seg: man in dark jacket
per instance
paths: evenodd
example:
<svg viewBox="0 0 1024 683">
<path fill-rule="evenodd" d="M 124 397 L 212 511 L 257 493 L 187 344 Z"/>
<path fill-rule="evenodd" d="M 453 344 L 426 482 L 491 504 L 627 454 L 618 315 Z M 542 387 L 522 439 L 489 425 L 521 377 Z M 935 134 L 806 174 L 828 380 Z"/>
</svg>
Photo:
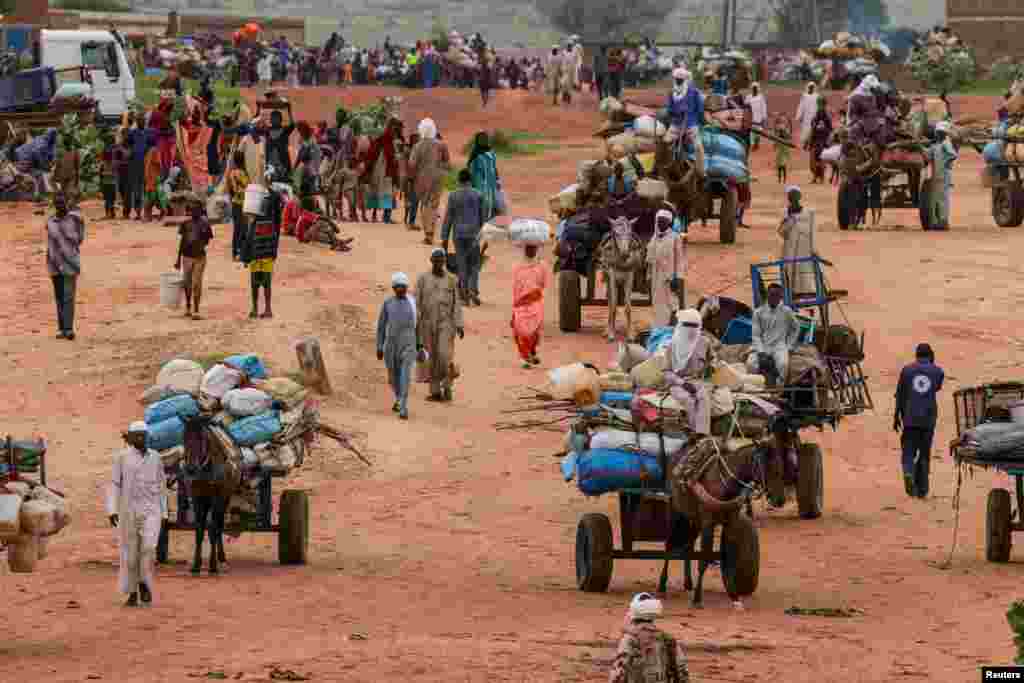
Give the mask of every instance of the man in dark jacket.
<svg viewBox="0 0 1024 683">
<path fill-rule="evenodd" d="M 467 168 L 458 172 L 459 188 L 449 195 L 441 236 L 443 249 L 447 252 L 449 239 L 454 232 L 455 251 L 458 268 L 459 291 L 463 304 L 468 305 L 472 302 L 477 306 L 481 305 L 479 295 L 479 272 L 481 264 L 479 237 L 483 226 L 483 196 L 471 186 L 471 174 Z"/>
<path fill-rule="evenodd" d="M 934 352 L 927 343 L 917 345 L 915 362 L 902 369 L 896 393 L 896 410 L 893 426 L 895 431 L 902 431 L 902 466 L 906 492 L 910 497 L 925 498 L 928 493 L 931 449 L 937 417 L 937 406 L 936 395 L 941 390 L 944 379 L 944 372 L 935 362 Z"/>
</svg>

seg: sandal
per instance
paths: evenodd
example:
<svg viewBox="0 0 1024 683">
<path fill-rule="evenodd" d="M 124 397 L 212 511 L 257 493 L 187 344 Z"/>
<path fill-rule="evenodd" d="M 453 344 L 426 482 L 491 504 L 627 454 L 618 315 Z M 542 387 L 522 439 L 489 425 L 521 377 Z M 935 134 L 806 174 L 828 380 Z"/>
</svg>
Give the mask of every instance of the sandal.
<svg viewBox="0 0 1024 683">
<path fill-rule="evenodd" d="M 443 396 L 440 394 L 430 394 L 426 399 L 427 401 L 432 402 L 443 402 Z"/>
</svg>

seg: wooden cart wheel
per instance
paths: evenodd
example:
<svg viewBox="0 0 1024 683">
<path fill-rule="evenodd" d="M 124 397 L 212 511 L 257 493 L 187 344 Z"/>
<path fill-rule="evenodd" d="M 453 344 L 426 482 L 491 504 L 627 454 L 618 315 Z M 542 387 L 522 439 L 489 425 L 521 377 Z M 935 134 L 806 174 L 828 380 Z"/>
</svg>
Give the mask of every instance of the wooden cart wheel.
<svg viewBox="0 0 1024 683">
<path fill-rule="evenodd" d="M 611 523 L 606 515 L 598 513 L 588 513 L 583 516 L 578 525 L 575 549 L 577 584 L 579 589 L 585 592 L 606 592 L 610 584 L 613 568 L 613 539 Z"/>
<path fill-rule="evenodd" d="M 859 186 L 845 179 L 840 184 L 837 196 L 837 217 L 840 230 L 847 230 L 851 227 L 856 227 L 860 222 L 859 198 L 858 194 Z"/>
<path fill-rule="evenodd" d="M 719 216 L 720 244 L 731 244 L 735 243 L 736 235 L 738 200 L 738 192 L 735 186 L 728 188 L 721 201 Z"/>
<path fill-rule="evenodd" d="M 821 449 L 817 444 L 809 443 L 800 444 L 798 455 L 798 472 L 797 495 L 798 508 L 800 517 L 806 519 L 815 519 L 821 516 L 823 507 L 823 462 Z"/>
<path fill-rule="evenodd" d="M 1019 227 L 1024 221 L 1024 192 L 1016 185 L 1011 184 L 992 188 L 992 213 L 994 221 L 999 227 Z"/>
<path fill-rule="evenodd" d="M 279 535 L 278 540 L 279 562 L 284 565 L 301 565 L 307 563 L 309 534 L 309 502 L 306 491 L 286 490 L 281 495 L 279 513 Z"/>
<path fill-rule="evenodd" d="M 156 561 L 160 564 L 167 564 L 169 557 L 169 532 L 167 520 L 162 520 L 160 532 L 156 549 Z"/>
<path fill-rule="evenodd" d="M 582 310 L 581 305 L 580 276 L 574 270 L 561 270 L 558 274 L 559 316 L 559 327 L 562 332 L 578 332 L 581 327 Z"/>
<path fill-rule="evenodd" d="M 1010 492 L 1004 489 L 994 489 L 989 492 L 987 503 L 986 528 L 986 559 L 991 562 L 1005 563 L 1009 560 L 1012 545 L 1011 528 L 1011 499 Z"/>
<path fill-rule="evenodd" d="M 752 595 L 758 587 L 760 558 L 759 535 L 750 518 L 743 514 L 739 514 L 723 529 L 721 543 L 721 572 L 724 586 L 729 595 L 740 597 Z"/>
</svg>

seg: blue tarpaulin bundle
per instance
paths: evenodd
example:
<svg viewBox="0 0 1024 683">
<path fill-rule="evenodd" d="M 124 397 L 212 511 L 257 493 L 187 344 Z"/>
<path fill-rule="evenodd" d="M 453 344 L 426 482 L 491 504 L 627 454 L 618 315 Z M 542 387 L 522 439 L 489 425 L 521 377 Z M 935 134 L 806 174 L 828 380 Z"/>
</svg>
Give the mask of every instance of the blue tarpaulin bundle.
<svg viewBox="0 0 1024 683">
<path fill-rule="evenodd" d="M 227 431 L 237 445 L 246 447 L 268 442 L 283 428 L 277 411 L 268 411 L 268 412 L 238 420 L 227 427 Z"/>
<path fill-rule="evenodd" d="M 223 363 L 246 374 L 249 379 L 267 379 L 268 377 L 265 367 L 259 358 L 253 354 L 236 354 L 228 357 L 224 359 Z"/>
<path fill-rule="evenodd" d="M 177 447 L 184 443 L 184 423 L 179 417 L 175 416 L 149 426 L 147 437 L 147 448 L 161 451 Z"/>
<path fill-rule="evenodd" d="M 594 496 L 629 488 L 658 487 L 664 478 L 657 457 L 642 452 L 613 449 L 593 449 L 577 455 L 576 460 L 576 472 L 578 487 L 585 495 Z"/>
<path fill-rule="evenodd" d="M 153 425 L 175 417 L 186 419 L 196 416 L 200 413 L 198 403 L 190 395 L 182 394 L 152 404 L 147 407 L 144 414 L 144 420 L 147 425 Z"/>
</svg>

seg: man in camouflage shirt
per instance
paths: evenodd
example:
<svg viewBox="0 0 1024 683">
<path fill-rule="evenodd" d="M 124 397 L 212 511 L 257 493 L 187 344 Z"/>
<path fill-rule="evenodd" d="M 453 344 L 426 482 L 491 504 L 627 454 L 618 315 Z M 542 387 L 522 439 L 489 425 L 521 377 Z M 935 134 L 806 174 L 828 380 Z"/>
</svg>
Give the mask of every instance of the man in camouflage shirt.
<svg viewBox="0 0 1024 683">
<path fill-rule="evenodd" d="M 609 683 L 688 683 L 690 680 L 683 652 L 675 639 L 655 626 L 653 622 L 662 612 L 662 603 L 649 594 L 641 593 L 634 597 L 629 610 L 617 653 L 609 678 Z"/>
</svg>

